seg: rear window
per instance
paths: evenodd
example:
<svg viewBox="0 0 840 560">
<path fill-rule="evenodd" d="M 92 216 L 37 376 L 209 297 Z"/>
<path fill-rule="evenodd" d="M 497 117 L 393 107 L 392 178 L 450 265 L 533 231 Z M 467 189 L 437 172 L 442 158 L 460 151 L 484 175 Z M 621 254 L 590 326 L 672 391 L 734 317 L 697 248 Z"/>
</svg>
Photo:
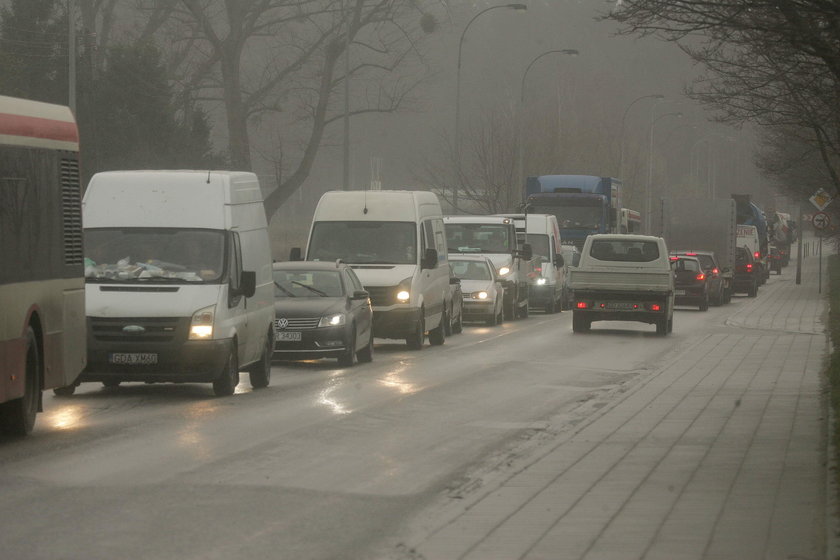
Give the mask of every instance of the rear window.
<svg viewBox="0 0 840 560">
<path fill-rule="evenodd" d="M 590 250 L 590 256 L 601 261 L 636 262 L 649 262 L 657 260 L 660 256 L 658 244 L 654 241 L 622 240 L 597 240 L 592 243 Z"/>
<path fill-rule="evenodd" d="M 680 271 L 696 272 L 699 271 L 699 265 L 698 261 L 694 260 L 684 259 L 679 259 L 676 263 L 675 270 Z"/>
</svg>

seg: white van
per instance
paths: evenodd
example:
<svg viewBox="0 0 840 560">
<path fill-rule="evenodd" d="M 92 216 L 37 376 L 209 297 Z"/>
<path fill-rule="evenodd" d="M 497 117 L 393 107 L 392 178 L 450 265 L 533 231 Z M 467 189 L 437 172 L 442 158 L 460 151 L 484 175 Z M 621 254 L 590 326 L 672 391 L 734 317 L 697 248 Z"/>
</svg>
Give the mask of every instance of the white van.
<svg viewBox="0 0 840 560">
<path fill-rule="evenodd" d="M 767 263 L 767 255 L 762 255 L 760 248 L 761 247 L 759 234 L 757 226 L 753 225 L 737 224 L 736 229 L 736 245 L 739 247 L 745 247 L 752 253 L 756 263 L 760 267 L 759 278 L 759 284 L 764 284 L 769 276 L 769 266 Z"/>
<path fill-rule="evenodd" d="M 529 307 L 534 308 L 543 308 L 547 314 L 562 311 L 567 301 L 564 260 L 561 254 L 561 236 L 556 216 L 549 214 L 498 214 L 513 219 L 519 246 L 523 247 L 526 242 L 531 246 L 535 268 L 534 273 L 529 278 Z"/>
<path fill-rule="evenodd" d="M 499 216 L 457 216 L 444 216 L 448 249 L 451 254 L 479 254 L 488 257 L 493 263 L 504 289 L 504 317 L 508 320 L 528 316 L 530 278 L 535 274 L 530 245 L 525 242 L 520 249 L 518 245 L 514 221 L 510 218 Z"/>
<path fill-rule="evenodd" d="M 269 242 L 265 212 L 258 180 L 253 173 L 218 171 L 120 171 L 95 174 L 83 198 L 88 349 L 88 364 L 78 381 L 100 381 L 111 387 L 123 381 L 166 382 L 212 382 L 215 395 L 231 395 L 239 381 L 239 370 L 248 370 L 253 388 L 268 386 L 274 342 L 274 303 Z"/>
<path fill-rule="evenodd" d="M 411 349 L 421 349 L 427 332 L 430 344 L 437 345 L 444 344 L 450 293 L 450 277 L 445 236 L 440 204 L 435 194 L 423 191 L 329 191 L 322 196 L 316 208 L 307 247 L 306 260 L 333 261 L 339 259 L 351 266 L 370 295 L 373 308 L 373 327 L 375 337 L 395 339 L 404 338 Z"/>
</svg>

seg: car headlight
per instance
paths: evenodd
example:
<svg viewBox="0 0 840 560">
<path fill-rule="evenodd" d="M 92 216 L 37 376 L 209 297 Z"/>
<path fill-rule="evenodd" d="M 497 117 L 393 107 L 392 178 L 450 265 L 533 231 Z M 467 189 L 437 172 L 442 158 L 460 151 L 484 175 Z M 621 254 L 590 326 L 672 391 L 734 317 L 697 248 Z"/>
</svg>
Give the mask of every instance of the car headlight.
<svg viewBox="0 0 840 560">
<path fill-rule="evenodd" d="M 510 273 L 510 268 L 506 266 L 504 266 L 499 269 L 498 274 L 501 276 L 505 276 Z"/>
<path fill-rule="evenodd" d="M 487 292 L 485 291 L 481 291 L 473 293 L 473 298 L 476 299 L 484 300 L 488 298 L 489 297 Z"/>
<path fill-rule="evenodd" d="M 396 298 L 398 302 L 402 303 L 406 303 L 410 300 L 411 294 L 410 288 L 411 288 L 412 277 L 408 277 L 401 281 L 397 287 Z"/>
<path fill-rule="evenodd" d="M 213 335 L 213 327 L 215 311 L 215 304 L 201 309 L 195 312 L 192 317 L 188 340 L 205 340 L 212 339 Z"/>
<path fill-rule="evenodd" d="M 344 313 L 336 314 L 321 317 L 319 322 L 318 327 L 325 327 L 340 326 L 345 324 L 346 319 Z"/>
<path fill-rule="evenodd" d="M 547 279 L 545 278 L 538 278 L 536 282 L 537 285 L 545 285 L 547 281 Z"/>
</svg>

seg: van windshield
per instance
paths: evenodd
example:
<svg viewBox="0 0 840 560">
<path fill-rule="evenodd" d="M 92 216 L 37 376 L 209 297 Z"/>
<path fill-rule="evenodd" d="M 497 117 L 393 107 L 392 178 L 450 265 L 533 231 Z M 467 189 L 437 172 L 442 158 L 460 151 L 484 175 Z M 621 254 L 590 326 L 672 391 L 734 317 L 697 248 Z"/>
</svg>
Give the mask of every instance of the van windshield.
<svg viewBox="0 0 840 560">
<path fill-rule="evenodd" d="M 308 260 L 321 261 L 333 261 L 339 259 L 347 263 L 358 264 L 417 264 L 417 253 L 416 224 L 409 222 L 319 221 L 314 224 L 308 250 Z"/>
<path fill-rule="evenodd" d="M 448 253 L 486 253 L 511 254 L 515 248 L 516 241 L 515 234 L 511 235 L 512 228 L 508 225 L 502 224 L 455 223 L 446 223 L 445 227 L 447 239 Z"/>
<path fill-rule="evenodd" d="M 85 268 L 86 282 L 118 282 L 219 283 L 224 270 L 224 232 L 218 230 L 159 228 L 98 228 L 84 230 Z"/>
</svg>

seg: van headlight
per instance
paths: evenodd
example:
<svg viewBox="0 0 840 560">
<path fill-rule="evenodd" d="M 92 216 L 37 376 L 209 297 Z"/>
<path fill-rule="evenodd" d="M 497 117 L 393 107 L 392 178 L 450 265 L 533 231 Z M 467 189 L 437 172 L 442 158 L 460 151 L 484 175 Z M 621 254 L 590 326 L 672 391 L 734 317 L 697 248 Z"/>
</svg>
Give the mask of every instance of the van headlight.
<svg viewBox="0 0 840 560">
<path fill-rule="evenodd" d="M 502 266 L 498 271 L 499 276 L 505 276 L 509 274 L 510 272 L 510 268 L 506 266 Z"/>
<path fill-rule="evenodd" d="M 321 317 L 319 322 L 318 327 L 327 327 L 340 326 L 345 324 L 346 319 L 344 314 L 340 313 Z"/>
<path fill-rule="evenodd" d="M 400 282 L 397 287 L 396 296 L 397 301 L 401 303 L 405 303 L 409 302 L 411 295 L 410 289 L 411 285 L 412 277 L 408 277 Z"/>
<path fill-rule="evenodd" d="M 205 340 L 212 339 L 213 335 L 213 327 L 215 311 L 215 304 L 198 310 L 193 314 L 188 339 L 191 340 Z"/>
<path fill-rule="evenodd" d="M 545 278 L 539 278 L 536 280 L 536 284 L 539 285 L 545 285 L 547 281 L 547 279 Z"/>
</svg>

